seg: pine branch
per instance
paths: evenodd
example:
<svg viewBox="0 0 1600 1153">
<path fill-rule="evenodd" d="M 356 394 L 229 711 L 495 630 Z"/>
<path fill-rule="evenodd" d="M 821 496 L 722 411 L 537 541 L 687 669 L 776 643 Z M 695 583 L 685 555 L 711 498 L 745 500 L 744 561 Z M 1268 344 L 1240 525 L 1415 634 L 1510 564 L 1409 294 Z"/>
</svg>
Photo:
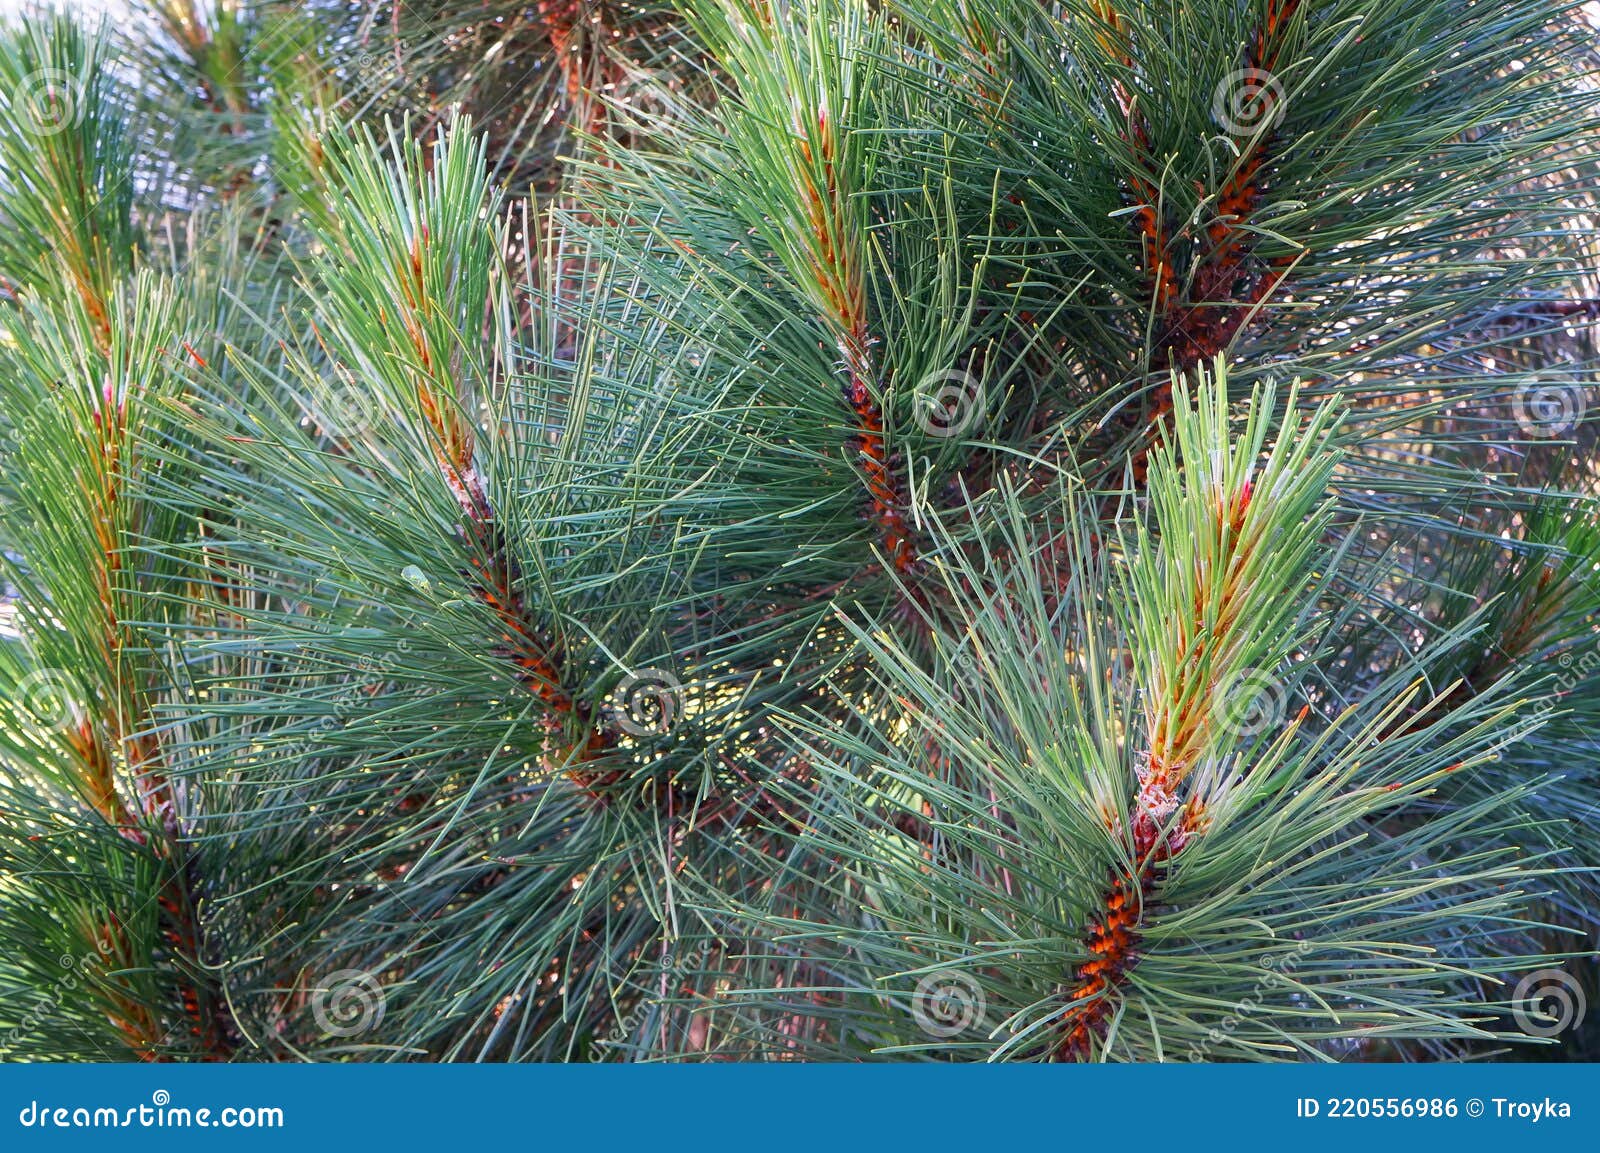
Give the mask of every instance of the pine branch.
<svg viewBox="0 0 1600 1153">
<path fill-rule="evenodd" d="M 1149 482 L 1162 542 L 1143 534 L 1126 550 L 1134 557 L 1125 600 L 1140 683 L 1146 686 L 1142 726 L 1149 744 L 1139 757 L 1127 836 L 1133 864 L 1110 878 L 1102 919 L 1092 924 L 1086 947 L 1092 958 L 1079 967 L 1058 1053 L 1068 1059 L 1086 1058 L 1103 1038 L 1115 991 L 1138 961 L 1141 909 L 1157 899 L 1163 871 L 1209 823 L 1208 811 L 1225 782 L 1203 774 L 1236 738 L 1239 711 L 1290 656 L 1292 605 L 1308 583 L 1331 509 L 1324 495 L 1339 455 L 1329 447 L 1335 423 L 1329 407 L 1282 430 L 1272 452 L 1256 471 L 1275 397 L 1258 390 L 1250 402 L 1251 421 L 1236 440 L 1230 430 L 1226 370 L 1219 359 L 1213 376 L 1198 381 L 1193 410 L 1185 384 L 1174 377 L 1177 421 L 1173 436 L 1158 447 Z M 1107 798 L 1100 803 L 1109 820 L 1123 805 Z"/>
<path fill-rule="evenodd" d="M 488 196 L 483 148 L 465 121 L 440 135 L 429 160 L 410 134 L 391 125 L 387 143 L 396 161 L 385 166 L 375 138 L 331 136 L 322 144 L 330 187 L 351 201 L 313 216 L 331 256 L 318 262 L 318 276 L 333 305 L 330 318 L 341 329 L 340 348 L 323 348 L 332 363 L 349 356 L 373 375 L 372 385 L 388 389 L 392 410 L 408 418 L 414 435 L 434 455 L 438 476 L 458 508 L 458 529 L 475 594 L 499 622 L 507 659 L 520 670 L 521 684 L 559 718 L 575 722 L 582 736 L 551 760 L 578 786 L 597 800 L 622 772 L 591 768 L 616 746 L 619 733 L 569 687 L 562 660 L 523 595 L 521 568 L 510 552 L 482 471 L 469 409 L 488 384 L 487 372 L 465 338 L 486 317 L 503 324 L 507 303 L 491 285 L 501 240 L 495 223 L 501 216 L 497 198 Z"/>
<path fill-rule="evenodd" d="M 218 991 L 185 976 L 201 952 L 191 851 L 184 843 L 179 800 L 172 790 L 164 750 L 151 722 L 150 703 L 162 688 L 143 654 L 147 641 L 128 617 L 153 576 L 129 568 L 130 548 L 151 525 L 141 494 L 140 444 L 162 396 L 180 379 L 167 348 L 181 347 L 172 292 L 146 273 L 131 279 L 135 238 L 127 198 L 115 191 L 129 181 L 128 154 L 103 82 L 100 36 L 85 38 L 72 24 L 56 20 L 9 39 L 0 55 L 0 69 L 20 91 L 30 63 L 91 107 L 54 110 L 66 124 L 18 123 L 42 110 L 12 99 L 1 136 L 12 149 L 32 135 L 37 147 L 16 157 L 9 208 L 50 220 L 52 247 L 26 282 L 12 365 L 22 378 L 11 383 L 29 434 L 20 446 L 31 483 L 62 471 L 58 491 L 30 490 L 23 505 L 30 520 L 21 543 L 27 569 L 10 568 L 35 597 L 25 609 L 25 632 L 43 666 L 63 643 L 75 647 L 91 692 L 73 707 L 64 727 L 73 790 L 109 825 L 149 852 L 159 867 L 155 896 L 165 916 L 163 932 L 179 962 L 173 973 L 180 1007 L 204 1053 L 226 1058 L 231 1045 Z M 131 999 L 112 1018 L 142 1058 L 163 1056 L 155 1012 Z M 113 911 L 88 930 L 93 940 L 138 963 Z M 70 637 L 55 639 L 57 616 L 69 619 Z M 84 208 L 78 220 L 62 216 Z"/>
<path fill-rule="evenodd" d="M 733 147 L 760 184 L 763 202 L 744 205 L 751 225 L 770 243 L 832 337 L 839 355 L 842 396 L 855 424 L 850 443 L 866 490 L 866 513 L 889 565 L 913 590 L 920 567 L 920 546 L 909 516 L 909 495 L 897 456 L 889 447 L 874 348 L 880 342 L 868 313 L 866 195 L 870 187 L 869 155 L 854 123 L 871 99 L 874 46 L 882 40 L 875 19 L 854 2 L 772 10 L 761 4 L 748 11 L 732 0 L 725 8 L 695 9 L 696 23 L 717 46 L 738 87 L 723 106 Z"/>
<path fill-rule="evenodd" d="M 1125 81 L 1114 81 L 1115 97 L 1128 124 L 1124 138 L 1137 162 L 1127 178 L 1150 287 L 1150 305 L 1155 333 L 1151 362 L 1157 375 L 1184 374 L 1215 360 L 1274 291 L 1292 262 L 1283 258 L 1269 271 L 1258 270 L 1252 256 L 1252 216 L 1260 206 L 1285 96 L 1275 73 L 1301 0 L 1262 0 L 1266 9 L 1245 54 L 1245 67 L 1225 81 L 1235 89 L 1224 94 L 1229 106 L 1224 126 L 1232 137 L 1237 161 L 1215 195 L 1214 218 L 1206 229 L 1208 248 L 1198 256 L 1188 282 L 1181 286 L 1169 255 L 1174 241 L 1148 127 Z M 1095 33 L 1103 48 L 1129 75 L 1138 73 L 1123 21 L 1109 1 L 1090 5 L 1106 26 Z M 1160 382 L 1150 396 L 1147 417 L 1151 427 L 1159 428 L 1173 405 L 1171 389 Z M 1147 449 L 1142 448 L 1131 458 L 1135 479 L 1143 484 Z"/>
</svg>

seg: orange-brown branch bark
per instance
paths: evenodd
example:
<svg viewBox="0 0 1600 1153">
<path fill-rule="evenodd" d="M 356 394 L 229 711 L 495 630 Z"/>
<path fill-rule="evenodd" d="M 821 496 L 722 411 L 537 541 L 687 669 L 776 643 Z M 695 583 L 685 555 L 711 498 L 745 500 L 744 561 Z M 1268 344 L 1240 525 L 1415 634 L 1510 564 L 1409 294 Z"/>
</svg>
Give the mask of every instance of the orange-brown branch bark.
<svg viewBox="0 0 1600 1153">
<path fill-rule="evenodd" d="M 1276 137 L 1269 131 L 1242 138 L 1240 158 L 1217 195 L 1215 217 L 1206 230 L 1207 243 L 1185 293 L 1178 283 L 1167 250 L 1171 237 L 1159 205 L 1159 189 L 1148 174 L 1130 176 L 1130 197 L 1139 207 L 1133 218 L 1141 238 L 1155 321 L 1153 366 L 1159 375 L 1149 401 L 1149 427 L 1159 427 L 1172 407 L 1170 372 L 1186 373 L 1220 354 L 1275 290 L 1289 269 L 1288 260 L 1265 264 L 1253 257 L 1254 238 L 1248 226 L 1261 204 Z M 1246 69 L 1270 75 L 1280 60 L 1290 22 L 1300 6 L 1300 0 L 1265 0 L 1265 12 L 1246 53 Z M 1128 137 L 1144 155 L 1148 155 L 1148 138 L 1142 120 L 1120 84 L 1117 91 L 1129 115 Z M 1142 485 L 1147 462 L 1148 442 L 1133 456 L 1134 477 Z M 1145 169 L 1153 173 L 1153 157 Z M 1276 99 L 1272 93 L 1258 98 Z"/>
</svg>

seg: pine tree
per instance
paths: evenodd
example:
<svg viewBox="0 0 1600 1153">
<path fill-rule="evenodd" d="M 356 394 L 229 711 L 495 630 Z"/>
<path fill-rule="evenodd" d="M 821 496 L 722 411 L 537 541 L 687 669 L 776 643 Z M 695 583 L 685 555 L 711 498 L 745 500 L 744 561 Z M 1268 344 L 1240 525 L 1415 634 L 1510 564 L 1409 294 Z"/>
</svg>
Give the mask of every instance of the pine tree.
<svg viewBox="0 0 1600 1153">
<path fill-rule="evenodd" d="M 686 0 L 668 5 L 348 6 L 158 0 L 124 33 L 31 13 L 0 36 L 0 549 L 15 616 L 0 645 L 0 1055 L 19 1060 L 1316 1060 L 1584 1055 L 1583 991 L 1594 987 L 1600 529 L 1591 468 L 1596 174 L 1592 34 L 1575 15 L 1533 0 L 1067 1 Z"/>
</svg>

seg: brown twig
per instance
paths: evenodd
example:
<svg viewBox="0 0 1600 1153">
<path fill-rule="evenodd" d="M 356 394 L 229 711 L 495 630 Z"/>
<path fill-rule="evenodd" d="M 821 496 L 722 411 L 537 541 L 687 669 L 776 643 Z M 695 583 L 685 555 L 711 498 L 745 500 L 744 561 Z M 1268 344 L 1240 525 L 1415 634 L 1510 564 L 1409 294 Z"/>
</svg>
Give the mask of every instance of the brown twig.
<svg viewBox="0 0 1600 1153">
<path fill-rule="evenodd" d="M 519 682 L 559 717 L 577 719 L 583 734 L 558 757 L 565 776 L 593 799 L 603 801 L 602 789 L 620 779 L 621 771 L 595 772 L 589 765 L 617 744 L 617 732 L 594 719 L 594 709 L 566 686 L 561 653 L 546 637 L 522 595 L 520 570 L 498 522 L 485 479 L 476 464 L 476 436 L 457 396 L 446 392 L 434 378 L 444 359 L 433 350 L 424 321 L 435 304 L 429 297 L 424 269 L 430 239 L 426 226 L 413 237 L 409 253 L 394 269 L 398 281 L 400 321 L 416 356 L 415 388 L 418 408 L 425 423 L 440 476 L 458 506 L 461 518 L 457 529 L 468 547 L 471 585 L 479 601 L 495 612 L 507 656 L 519 670 Z"/>
<path fill-rule="evenodd" d="M 157 895 L 162 933 L 173 950 L 176 983 L 183 1015 L 207 1060 L 226 1060 L 233 1052 L 233 1028 L 223 997 L 185 975 L 184 968 L 201 968 L 202 934 L 196 913 L 199 885 L 193 871 L 194 860 L 182 847 L 178 799 L 166 774 L 159 737 L 145 730 L 149 715 L 138 692 L 130 692 L 128 698 L 105 709 L 98 725 L 84 717 L 68 737 L 82 771 L 82 793 L 99 814 L 132 841 L 150 846 L 164 872 Z M 102 611 L 101 656 L 114 682 L 121 683 L 129 637 L 117 608 L 122 569 L 119 524 L 126 498 L 126 479 L 134 463 L 122 455 L 127 431 L 127 395 L 115 396 L 109 384 L 95 399 L 87 445 L 96 468 L 84 481 L 86 502 L 101 558 L 94 574 Z M 130 1003 L 112 1017 L 142 1060 L 161 1060 L 153 1016 Z M 145 819 L 138 820 L 117 791 L 114 768 L 117 749 L 122 750 Z M 101 927 L 115 943 L 127 940 L 115 924 Z"/>
<path fill-rule="evenodd" d="M 1148 429 L 1159 429 L 1172 407 L 1171 373 L 1183 374 L 1214 359 L 1258 313 L 1292 266 L 1291 258 L 1264 264 L 1254 257 L 1253 235 L 1247 226 L 1263 200 L 1265 179 L 1272 160 L 1275 135 L 1267 131 L 1239 137 L 1240 157 L 1217 195 L 1215 217 L 1206 230 L 1208 246 L 1202 253 L 1187 292 L 1179 285 L 1167 253 L 1170 237 L 1160 203 L 1146 126 L 1135 102 L 1119 81 L 1116 89 L 1129 123 L 1124 137 L 1146 158 L 1145 171 L 1129 176 L 1129 198 L 1139 207 L 1133 218 L 1141 238 L 1156 328 L 1152 364 L 1158 376 L 1148 404 Z M 1289 26 L 1301 0 L 1265 0 L 1265 12 L 1245 56 L 1248 71 L 1270 74 L 1279 62 Z M 1144 484 L 1151 441 L 1148 437 L 1132 456 L 1135 483 Z M 1134 67 L 1124 39 L 1117 54 L 1126 67 Z M 1111 29 L 1120 34 L 1121 22 L 1106 4 Z M 1279 110 L 1266 107 L 1262 114 L 1275 116 Z M 1262 93 L 1255 100 L 1275 98 Z"/>
</svg>

